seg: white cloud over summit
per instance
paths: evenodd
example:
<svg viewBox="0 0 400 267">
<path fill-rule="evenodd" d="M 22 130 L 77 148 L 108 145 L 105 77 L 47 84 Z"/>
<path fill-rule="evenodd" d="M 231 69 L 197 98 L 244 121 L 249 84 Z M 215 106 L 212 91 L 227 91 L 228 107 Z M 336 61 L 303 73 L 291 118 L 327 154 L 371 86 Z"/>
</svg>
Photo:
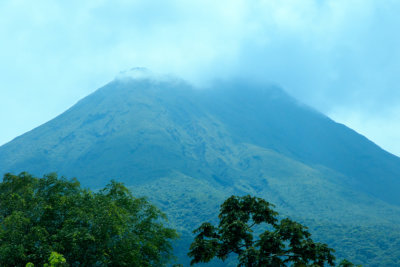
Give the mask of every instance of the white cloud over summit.
<svg viewBox="0 0 400 267">
<path fill-rule="evenodd" d="M 182 1 L 61 1 L 0 1 L 0 72 L 2 76 L 0 119 L 1 129 L 0 144 L 52 118 L 92 91 L 111 80 L 121 71 L 137 66 L 144 66 L 157 73 L 174 73 L 197 84 L 204 84 L 215 78 L 226 78 L 239 75 L 252 79 L 261 79 L 282 85 L 290 94 L 355 129 L 389 150 L 400 155 L 398 116 L 400 104 L 400 36 L 397 32 L 400 27 L 400 2 L 393 0 L 328 0 L 246 1 L 234 0 L 208 1 Z"/>
</svg>

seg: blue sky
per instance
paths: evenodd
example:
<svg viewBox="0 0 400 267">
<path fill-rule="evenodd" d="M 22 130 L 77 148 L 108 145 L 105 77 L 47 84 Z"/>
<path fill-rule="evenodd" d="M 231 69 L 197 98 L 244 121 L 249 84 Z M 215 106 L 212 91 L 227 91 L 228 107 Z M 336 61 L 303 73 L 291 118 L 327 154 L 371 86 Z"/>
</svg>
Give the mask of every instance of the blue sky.
<svg viewBox="0 0 400 267">
<path fill-rule="evenodd" d="M 174 74 L 201 86 L 216 78 L 227 78 L 238 75 L 253 79 L 260 79 L 278 84 L 295 97 L 366 136 L 390 152 L 400 155 L 400 33 L 400 0 L 291 0 L 241 1 L 237 0 L 201 1 L 168 0 L 152 1 L 52 1 L 6 0 L 0 2 L 0 100 L 0 144 L 7 142 L 19 135 L 55 117 L 80 99 L 111 80 L 121 71 L 138 66 L 146 67 L 155 72 Z"/>
</svg>

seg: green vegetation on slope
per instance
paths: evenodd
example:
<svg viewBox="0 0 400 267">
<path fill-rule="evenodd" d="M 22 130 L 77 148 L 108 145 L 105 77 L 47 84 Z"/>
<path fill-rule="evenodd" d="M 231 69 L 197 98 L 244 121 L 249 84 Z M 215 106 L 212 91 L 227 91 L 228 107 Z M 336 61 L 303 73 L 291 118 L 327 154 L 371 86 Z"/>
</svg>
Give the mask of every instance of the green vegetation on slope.
<svg viewBox="0 0 400 267">
<path fill-rule="evenodd" d="M 0 184 L 0 265 L 5 266 L 33 266 L 38 265 L 55 266 L 164 266 L 172 259 L 171 240 L 177 238 L 176 231 L 163 225 L 165 217 L 160 211 L 142 198 L 134 198 L 129 190 L 121 184 L 113 181 L 103 189 L 95 193 L 81 188 L 77 180 L 59 179 L 56 174 L 46 175 L 42 178 L 36 178 L 25 172 L 18 175 L 6 174 Z M 312 241 L 307 228 L 288 218 L 278 220 L 277 213 L 271 209 L 273 205 L 260 198 L 248 196 L 241 197 L 231 196 L 222 204 L 218 228 L 209 223 L 204 223 L 196 230 L 197 234 L 188 254 L 193 258 L 192 263 L 209 262 L 215 256 L 225 261 L 232 252 L 238 253 L 239 266 L 262 266 L 274 264 L 278 266 L 285 266 L 290 263 L 303 264 L 310 266 L 321 266 L 326 262 L 332 265 L 335 258 L 332 254 L 333 250 L 326 245 Z M 276 229 L 272 232 L 267 230 L 261 234 L 259 239 L 254 239 L 252 234 L 258 232 L 265 223 Z M 228 264 L 234 264 L 231 257 Z M 182 248 L 185 253 L 189 250 Z M 192 216 L 199 217 L 199 213 Z"/>
<path fill-rule="evenodd" d="M 228 186 L 223 186 L 174 172 L 165 177 L 157 179 L 143 186 L 130 187 L 134 194 L 141 196 L 149 195 L 149 200 L 165 211 L 170 219 L 169 226 L 176 229 L 181 234 L 181 238 L 175 245 L 175 253 L 178 257 L 180 262 L 188 265 L 190 261 L 185 255 L 194 237 L 191 230 L 200 226 L 202 222 L 207 221 L 214 224 L 218 223 L 217 211 L 220 204 L 232 194 L 252 194 L 269 200 L 276 205 L 280 214 L 308 226 L 316 241 L 326 243 L 335 250 L 338 259 L 348 259 L 353 262 L 365 266 L 395 266 L 399 264 L 400 253 L 398 241 L 400 237 L 400 228 L 394 223 L 397 219 L 394 207 L 388 207 L 385 203 L 370 202 L 370 205 L 378 205 L 372 209 L 360 206 L 365 196 L 352 192 L 353 204 L 349 200 L 333 198 L 335 187 L 324 187 L 330 184 L 319 184 L 319 174 L 316 170 L 298 169 L 289 164 L 294 170 L 289 170 L 287 179 L 278 175 L 270 179 L 268 175 L 274 173 L 273 169 L 265 176 L 270 183 L 263 190 L 258 191 L 251 187 L 251 182 L 242 181 L 238 190 Z M 227 262 L 214 261 L 206 266 L 236 266 L 236 262 L 229 258 Z M 303 175 L 308 179 L 299 179 L 293 172 Z M 300 191 L 290 191 L 292 187 L 297 187 Z M 324 195 L 328 196 L 330 203 L 325 200 Z M 298 195 L 304 190 L 304 196 Z M 248 192 L 242 191 L 248 187 Z M 364 211 L 370 210 L 369 214 Z M 291 187 L 288 183 L 293 183 Z M 306 187 L 310 187 L 309 192 Z"/>
<path fill-rule="evenodd" d="M 385 266 L 389 267 L 396 266 L 400 266 L 400 225 L 369 225 L 371 226 L 328 223 L 324 223 L 305 220 L 301 222 L 308 226 L 315 239 L 328 244 L 337 251 L 335 254 L 337 258 L 345 258 L 363 265 L 364 266 L 373 266 L 378 267 Z"/>
</svg>

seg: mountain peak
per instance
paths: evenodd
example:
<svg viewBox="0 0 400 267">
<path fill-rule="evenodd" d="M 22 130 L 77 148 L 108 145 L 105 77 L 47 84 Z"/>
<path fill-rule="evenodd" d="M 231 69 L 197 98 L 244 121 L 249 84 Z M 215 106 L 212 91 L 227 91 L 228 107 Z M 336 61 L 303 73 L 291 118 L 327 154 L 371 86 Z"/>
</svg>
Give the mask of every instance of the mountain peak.
<svg viewBox="0 0 400 267">
<path fill-rule="evenodd" d="M 154 76 L 156 76 L 153 72 L 148 69 L 144 67 L 135 67 L 128 70 L 122 71 L 117 75 L 116 79 L 143 79 L 154 78 Z"/>
<path fill-rule="evenodd" d="M 150 80 L 160 82 L 172 82 L 180 79 L 172 75 L 166 74 L 161 74 L 153 71 L 145 67 L 134 67 L 128 70 L 122 71 L 116 76 L 115 80 L 121 81 L 142 80 Z"/>
</svg>

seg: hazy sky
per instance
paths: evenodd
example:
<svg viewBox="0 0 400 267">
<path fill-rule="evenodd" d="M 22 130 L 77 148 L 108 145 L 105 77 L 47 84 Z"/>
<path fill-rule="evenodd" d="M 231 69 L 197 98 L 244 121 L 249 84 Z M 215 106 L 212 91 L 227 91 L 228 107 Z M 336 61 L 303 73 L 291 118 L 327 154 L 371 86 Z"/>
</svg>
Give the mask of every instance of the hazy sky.
<svg viewBox="0 0 400 267">
<path fill-rule="evenodd" d="M 202 85 L 215 78 L 239 75 L 253 79 L 261 79 L 279 84 L 293 96 L 363 134 L 390 152 L 400 155 L 400 15 L 400 0 L 271 0 L 261 1 L 209 0 L 111 1 L 30 1 L 0 1 L 0 82 L 0 145 L 56 116 L 85 96 L 111 80 L 121 71 L 138 66 L 146 67 L 156 72 L 176 74 L 194 83 Z"/>
</svg>

